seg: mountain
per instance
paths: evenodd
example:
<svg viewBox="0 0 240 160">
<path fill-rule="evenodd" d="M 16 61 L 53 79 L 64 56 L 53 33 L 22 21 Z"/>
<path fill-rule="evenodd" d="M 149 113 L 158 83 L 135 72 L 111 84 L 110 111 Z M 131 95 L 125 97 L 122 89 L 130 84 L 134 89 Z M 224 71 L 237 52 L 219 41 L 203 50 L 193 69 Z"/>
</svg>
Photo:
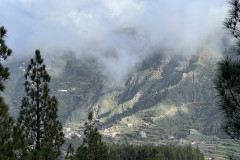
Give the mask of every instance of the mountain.
<svg viewBox="0 0 240 160">
<path fill-rule="evenodd" d="M 240 148 L 239 144 L 229 139 L 224 133 L 221 128 L 223 117 L 220 110 L 216 105 L 216 96 L 212 82 L 218 57 L 209 47 L 205 46 L 193 55 L 178 55 L 171 51 L 160 51 L 150 55 L 147 59 L 137 65 L 135 72 L 131 73 L 126 81 L 122 82 L 117 88 L 108 81 L 109 75 L 104 75 L 101 71 L 105 68 L 95 58 L 91 57 L 77 58 L 73 53 L 63 55 L 54 62 L 47 66 L 52 78 L 50 85 L 51 91 L 58 98 L 59 104 L 59 118 L 63 123 L 65 127 L 80 133 L 89 111 L 93 111 L 95 119 L 95 124 L 101 129 L 106 142 L 110 144 L 157 145 L 163 144 L 170 145 L 190 145 L 199 147 L 202 152 L 208 157 L 214 156 L 218 159 L 224 159 L 228 154 L 232 155 L 240 156 L 238 152 Z M 3 95 L 7 102 L 11 107 L 11 113 L 17 117 L 21 100 L 24 94 L 24 73 L 30 58 L 19 60 L 9 61 L 8 65 L 11 71 L 11 77 L 6 86 L 6 90 Z"/>
</svg>

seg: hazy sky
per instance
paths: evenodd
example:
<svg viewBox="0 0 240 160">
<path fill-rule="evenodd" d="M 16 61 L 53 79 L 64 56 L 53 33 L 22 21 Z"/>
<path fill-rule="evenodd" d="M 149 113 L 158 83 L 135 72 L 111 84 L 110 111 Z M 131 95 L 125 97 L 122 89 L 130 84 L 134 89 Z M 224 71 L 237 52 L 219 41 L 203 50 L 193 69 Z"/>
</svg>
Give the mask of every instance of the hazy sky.
<svg viewBox="0 0 240 160">
<path fill-rule="evenodd" d="M 132 70 L 136 64 L 154 51 L 162 47 L 176 50 L 177 52 L 190 53 L 201 47 L 203 43 L 207 41 L 215 46 L 219 46 L 219 40 L 223 34 L 222 23 L 226 15 L 227 5 L 225 0 L 0 0 L 0 24 L 5 26 L 8 30 L 7 44 L 14 50 L 14 56 L 33 53 L 35 49 L 39 49 L 46 54 L 57 52 L 73 51 L 79 55 L 83 54 L 87 54 L 95 56 L 106 65 L 106 73 L 112 73 L 115 80 L 126 76 L 128 72 Z"/>
</svg>

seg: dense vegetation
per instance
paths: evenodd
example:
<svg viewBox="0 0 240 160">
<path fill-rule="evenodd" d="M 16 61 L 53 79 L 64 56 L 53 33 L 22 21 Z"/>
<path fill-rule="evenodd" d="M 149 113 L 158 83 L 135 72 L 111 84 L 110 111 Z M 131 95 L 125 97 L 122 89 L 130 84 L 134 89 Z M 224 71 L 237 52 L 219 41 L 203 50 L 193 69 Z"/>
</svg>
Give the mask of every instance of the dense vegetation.
<svg viewBox="0 0 240 160">
<path fill-rule="evenodd" d="M 135 146 L 129 145 L 131 146 L 122 146 L 114 145 L 109 147 L 110 152 L 109 157 L 110 160 L 204 160 L 204 155 L 198 150 L 200 149 L 193 149 L 192 147 L 188 146 L 171 147 L 169 146 Z"/>
<path fill-rule="evenodd" d="M 99 133 L 97 128 L 94 126 L 93 121 L 92 123 L 93 117 L 92 112 L 90 112 L 88 118 L 88 122 L 85 123 L 85 128 L 84 133 L 85 137 L 83 140 L 83 142 L 79 148 L 78 147 L 77 153 L 76 155 L 79 160 L 104 160 L 108 159 L 108 153 L 106 144 L 103 142 L 101 134 Z"/>
</svg>

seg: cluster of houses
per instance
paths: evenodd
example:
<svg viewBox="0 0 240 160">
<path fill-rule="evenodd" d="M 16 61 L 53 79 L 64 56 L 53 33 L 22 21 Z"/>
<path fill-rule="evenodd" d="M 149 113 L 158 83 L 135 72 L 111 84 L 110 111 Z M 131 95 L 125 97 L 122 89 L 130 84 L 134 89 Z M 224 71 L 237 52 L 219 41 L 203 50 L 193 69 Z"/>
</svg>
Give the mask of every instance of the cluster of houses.
<svg viewBox="0 0 240 160">
<path fill-rule="evenodd" d="M 116 135 L 120 135 L 122 133 L 119 131 L 115 131 L 113 127 L 109 127 L 111 128 L 104 129 L 102 135 L 103 133 L 104 138 L 106 135 L 106 137 L 110 137 L 114 138 Z"/>
<path fill-rule="evenodd" d="M 125 124 L 128 126 L 126 127 L 133 127 L 133 125 L 134 124 L 130 123 Z"/>
<path fill-rule="evenodd" d="M 149 126 L 151 124 L 149 122 L 145 121 L 143 123 L 144 126 Z M 129 128 L 134 126 L 132 125 L 134 124 L 130 123 L 125 124 L 128 126 L 126 127 L 130 127 Z"/>
<path fill-rule="evenodd" d="M 117 125 L 116 127 L 112 127 L 108 128 L 102 130 L 102 132 L 99 132 L 105 137 L 109 137 L 114 138 L 116 136 L 121 134 L 120 130 L 119 132 L 119 128 Z M 64 130 L 65 138 L 71 139 L 75 137 L 80 138 L 82 137 L 80 133 L 80 129 L 65 128 Z M 142 138 L 146 138 L 147 136 L 147 135 L 144 131 L 140 131 L 139 134 L 140 134 Z M 126 125 L 129 129 L 130 128 L 134 126 L 133 124 L 129 122 L 130 123 L 126 123 Z M 144 120 L 143 125 L 148 126 L 150 125 L 150 123 L 146 121 L 145 122 Z M 57 90 L 60 92 L 66 92 L 69 90 Z M 72 90 L 74 90 L 73 88 Z"/>
<path fill-rule="evenodd" d="M 81 137 L 81 135 L 79 131 L 74 130 L 70 128 L 67 128 L 63 131 L 65 132 L 64 135 L 65 133 L 65 138 L 71 139 L 76 137 L 80 139 Z"/>
<path fill-rule="evenodd" d="M 194 141 L 194 140 L 190 142 L 187 140 L 181 138 L 179 141 L 179 145 L 181 145 L 182 146 L 191 144 L 191 145 L 200 147 L 208 145 L 212 145 L 211 144 L 207 144 L 206 141 L 197 141 L 199 140 Z"/>
</svg>

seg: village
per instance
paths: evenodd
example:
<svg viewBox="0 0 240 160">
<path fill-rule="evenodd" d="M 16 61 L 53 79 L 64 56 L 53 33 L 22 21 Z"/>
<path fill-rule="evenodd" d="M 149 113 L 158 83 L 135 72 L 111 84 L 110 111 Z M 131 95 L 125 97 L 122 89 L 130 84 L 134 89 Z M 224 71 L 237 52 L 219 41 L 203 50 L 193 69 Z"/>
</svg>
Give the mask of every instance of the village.
<svg viewBox="0 0 240 160">
<path fill-rule="evenodd" d="M 117 136 L 117 135 L 121 135 L 121 131 L 132 129 L 134 126 L 135 125 L 129 122 L 128 123 L 124 123 L 126 124 L 122 126 L 116 126 L 107 128 L 101 127 L 103 128 L 99 130 L 100 134 L 104 137 L 113 138 Z M 77 126 L 71 127 L 65 127 L 64 130 L 65 138 L 71 139 L 73 138 L 77 138 L 81 139 L 84 131 L 84 127 Z M 147 134 L 143 131 L 139 131 L 139 135 L 143 138 L 147 138 Z M 144 121 L 142 125 L 144 126 L 148 126 L 151 124 L 148 122 Z"/>
</svg>

